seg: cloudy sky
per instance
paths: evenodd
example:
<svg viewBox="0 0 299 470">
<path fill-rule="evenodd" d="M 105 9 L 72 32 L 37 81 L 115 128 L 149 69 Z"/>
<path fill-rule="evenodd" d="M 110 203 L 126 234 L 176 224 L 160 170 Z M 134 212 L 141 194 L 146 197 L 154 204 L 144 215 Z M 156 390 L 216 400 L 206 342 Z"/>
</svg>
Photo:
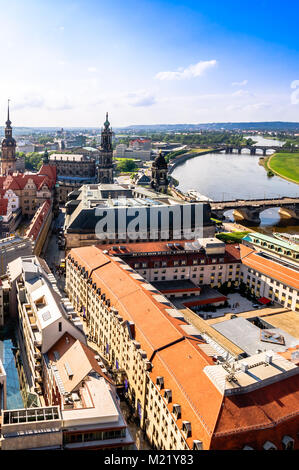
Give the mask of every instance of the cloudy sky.
<svg viewBox="0 0 299 470">
<path fill-rule="evenodd" d="M 101 126 L 107 110 L 113 126 L 141 124 L 279 120 L 299 121 L 299 37 L 297 33 L 299 7 L 296 1 L 245 0 L 241 1 L 141 0 L 58 0 L 0 0 L 1 14 L 0 43 L 1 58 L 0 81 L 0 110 L 5 120 L 7 98 L 11 99 L 11 118 L 15 126 Z"/>
</svg>

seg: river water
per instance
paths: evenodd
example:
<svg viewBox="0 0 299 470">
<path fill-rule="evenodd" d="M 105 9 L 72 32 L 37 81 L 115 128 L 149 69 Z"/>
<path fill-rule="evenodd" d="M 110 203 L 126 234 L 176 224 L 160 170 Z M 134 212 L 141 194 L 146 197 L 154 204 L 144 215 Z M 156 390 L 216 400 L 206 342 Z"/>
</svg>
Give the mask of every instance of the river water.
<svg viewBox="0 0 299 470">
<path fill-rule="evenodd" d="M 286 196 L 299 197 L 299 185 L 295 184 L 277 176 L 268 177 L 265 168 L 259 164 L 259 159 L 262 155 L 262 151 L 257 150 L 257 155 L 250 155 L 247 150 L 243 150 L 241 156 L 237 153 L 230 154 L 220 153 L 207 154 L 188 160 L 174 170 L 172 176 L 179 181 L 179 189 L 185 192 L 188 190 L 193 189 L 210 198 L 216 201 L 239 199 L 269 198 Z M 277 209 L 268 209 L 260 214 L 261 222 L 260 227 L 282 226 L 281 227 L 291 232 L 298 230 L 297 222 L 292 220 L 281 220 Z M 257 142 L 256 145 L 279 146 L 283 145 L 283 142 L 272 139 L 266 139 L 260 136 L 250 136 L 253 140 Z M 230 211 L 225 214 L 230 220 L 233 220 L 232 212 Z M 269 155 L 274 151 L 267 151 Z"/>
</svg>

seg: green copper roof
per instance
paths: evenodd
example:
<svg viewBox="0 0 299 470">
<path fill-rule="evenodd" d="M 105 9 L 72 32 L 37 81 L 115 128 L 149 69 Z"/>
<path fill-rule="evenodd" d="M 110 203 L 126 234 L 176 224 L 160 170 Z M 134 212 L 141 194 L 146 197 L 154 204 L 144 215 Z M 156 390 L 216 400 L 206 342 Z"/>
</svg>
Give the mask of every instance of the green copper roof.
<svg viewBox="0 0 299 470">
<path fill-rule="evenodd" d="M 266 235 L 261 233 L 254 232 L 246 235 L 243 239 L 245 241 L 251 242 L 252 243 L 256 243 L 252 240 L 255 239 L 267 242 L 271 244 L 279 246 L 287 249 L 290 250 L 290 249 L 294 251 L 299 252 L 299 246 L 293 243 L 290 243 L 286 241 L 281 240 L 277 238 Z"/>
</svg>

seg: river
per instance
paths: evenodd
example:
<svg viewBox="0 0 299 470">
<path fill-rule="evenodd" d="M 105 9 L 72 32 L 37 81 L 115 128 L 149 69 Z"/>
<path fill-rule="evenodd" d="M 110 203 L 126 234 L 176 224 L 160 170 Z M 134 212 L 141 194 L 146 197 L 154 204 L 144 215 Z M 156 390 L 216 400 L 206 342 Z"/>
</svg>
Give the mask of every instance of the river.
<svg viewBox="0 0 299 470">
<path fill-rule="evenodd" d="M 259 164 L 259 160 L 262 155 L 262 151 L 257 150 L 257 155 L 250 155 L 247 150 L 243 150 L 241 156 L 237 153 L 227 154 L 221 152 L 217 153 L 202 155 L 188 160 L 174 169 L 172 176 L 179 181 L 179 189 L 185 192 L 188 190 L 193 189 L 210 198 L 217 201 L 239 199 L 269 198 L 286 196 L 299 197 L 299 185 L 295 184 L 277 176 L 268 177 L 265 168 Z M 298 231 L 298 221 L 288 220 L 281 220 L 277 209 L 268 209 L 260 214 L 261 222 L 260 227 L 268 227 L 269 229 L 273 226 L 277 227 L 281 226 L 284 231 Z M 272 139 L 266 139 L 260 136 L 250 136 L 256 143 L 256 145 L 281 146 L 284 142 Z M 234 220 L 231 211 L 225 214 L 230 220 Z M 274 153 L 268 150 L 268 154 Z"/>
</svg>

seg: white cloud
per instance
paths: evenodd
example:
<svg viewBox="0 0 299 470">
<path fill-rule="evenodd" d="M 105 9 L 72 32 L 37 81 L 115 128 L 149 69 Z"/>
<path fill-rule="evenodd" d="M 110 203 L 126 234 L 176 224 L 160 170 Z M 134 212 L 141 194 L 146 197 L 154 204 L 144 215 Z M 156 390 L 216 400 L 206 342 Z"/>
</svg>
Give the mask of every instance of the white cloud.
<svg viewBox="0 0 299 470">
<path fill-rule="evenodd" d="M 124 102 L 129 105 L 131 106 L 138 107 L 146 107 L 154 105 L 156 103 L 156 99 L 154 95 L 152 93 L 142 90 L 134 92 L 130 92 L 125 95 L 124 96 Z"/>
<path fill-rule="evenodd" d="M 89 72 L 93 73 L 97 71 L 97 68 L 95 67 L 88 67 L 87 71 L 88 69 L 88 73 Z"/>
<path fill-rule="evenodd" d="M 18 110 L 29 108 L 40 108 L 44 107 L 45 103 L 45 101 L 43 97 L 38 95 L 34 96 L 35 95 L 27 95 L 29 96 L 24 96 L 23 98 L 16 100 L 15 104 L 13 104 L 12 108 Z"/>
<path fill-rule="evenodd" d="M 242 97 L 247 96 L 251 95 L 250 94 L 249 91 L 240 89 L 240 90 L 237 91 L 232 94 L 232 96 Z"/>
<path fill-rule="evenodd" d="M 196 64 L 192 65 L 191 63 L 186 69 L 180 68 L 176 71 L 168 71 L 160 72 L 156 74 L 155 78 L 159 80 L 181 80 L 188 79 L 201 76 L 207 69 L 213 67 L 217 64 L 217 60 L 212 60 L 208 61 L 201 61 Z"/>
<path fill-rule="evenodd" d="M 248 83 L 248 79 L 247 81 L 246 79 L 240 82 L 234 82 L 233 81 L 232 86 L 244 86 Z"/>
<path fill-rule="evenodd" d="M 244 107 L 244 110 L 249 111 L 257 111 L 262 109 L 269 108 L 271 105 L 268 103 L 263 102 L 259 102 L 259 103 L 250 104 Z"/>
</svg>

